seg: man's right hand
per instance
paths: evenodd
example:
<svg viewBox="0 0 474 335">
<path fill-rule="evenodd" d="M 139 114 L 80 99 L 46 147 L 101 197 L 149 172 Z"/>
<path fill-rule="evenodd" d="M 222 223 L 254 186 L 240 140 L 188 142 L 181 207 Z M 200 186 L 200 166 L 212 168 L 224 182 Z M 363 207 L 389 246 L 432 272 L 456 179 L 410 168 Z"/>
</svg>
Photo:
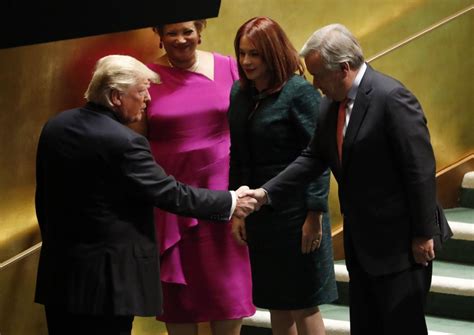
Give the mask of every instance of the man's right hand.
<svg viewBox="0 0 474 335">
<path fill-rule="evenodd" d="M 268 203 L 267 193 L 263 188 L 259 188 L 257 189 L 249 189 L 245 191 L 243 191 L 239 197 L 242 196 L 248 196 L 253 198 L 257 201 L 257 205 L 255 210 L 259 210 L 261 206 L 262 206 Z"/>
<path fill-rule="evenodd" d="M 244 195 L 246 194 L 244 193 L 249 191 L 248 186 L 242 186 L 235 191 L 237 196 L 237 203 L 233 215 L 241 219 L 243 219 L 257 209 L 258 204 L 257 200 L 252 197 Z"/>
</svg>

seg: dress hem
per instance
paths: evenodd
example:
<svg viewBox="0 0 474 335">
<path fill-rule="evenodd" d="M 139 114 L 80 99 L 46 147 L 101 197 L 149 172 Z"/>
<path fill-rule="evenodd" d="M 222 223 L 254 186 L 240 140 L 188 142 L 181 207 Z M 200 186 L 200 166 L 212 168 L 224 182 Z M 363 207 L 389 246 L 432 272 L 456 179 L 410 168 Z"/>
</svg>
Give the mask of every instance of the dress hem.
<svg viewBox="0 0 474 335">
<path fill-rule="evenodd" d="M 254 308 L 253 312 L 243 313 L 245 314 L 233 315 L 229 316 L 211 317 L 199 317 L 191 319 L 183 319 L 165 318 L 160 316 L 156 316 L 156 320 L 161 322 L 170 323 L 193 323 L 208 322 L 217 321 L 234 320 L 241 319 L 252 316 L 255 314 L 256 310 Z"/>
</svg>

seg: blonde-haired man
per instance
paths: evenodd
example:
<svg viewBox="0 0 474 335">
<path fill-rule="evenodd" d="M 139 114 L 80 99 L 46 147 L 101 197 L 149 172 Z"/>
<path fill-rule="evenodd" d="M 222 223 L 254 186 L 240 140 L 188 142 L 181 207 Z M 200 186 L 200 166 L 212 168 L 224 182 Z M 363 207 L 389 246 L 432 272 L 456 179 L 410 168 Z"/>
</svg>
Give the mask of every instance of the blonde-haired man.
<svg viewBox="0 0 474 335">
<path fill-rule="evenodd" d="M 225 221 L 233 214 L 242 218 L 255 208 L 256 200 L 238 196 L 233 192 L 192 188 L 177 181 L 156 164 L 145 138 L 124 125 L 140 120 L 150 100 L 148 89 L 152 82 L 159 82 L 159 76 L 133 57 L 121 55 L 110 55 L 99 60 L 85 95 L 87 102 L 85 106 L 65 111 L 51 118 L 43 128 L 39 141 L 37 156 L 36 210 L 43 241 L 38 271 L 35 301 L 45 306 L 49 334 L 96 334 L 119 335 L 130 334 L 134 316 L 155 316 L 162 312 L 162 304 L 158 256 L 153 219 L 154 206 L 182 215 Z"/>
</svg>

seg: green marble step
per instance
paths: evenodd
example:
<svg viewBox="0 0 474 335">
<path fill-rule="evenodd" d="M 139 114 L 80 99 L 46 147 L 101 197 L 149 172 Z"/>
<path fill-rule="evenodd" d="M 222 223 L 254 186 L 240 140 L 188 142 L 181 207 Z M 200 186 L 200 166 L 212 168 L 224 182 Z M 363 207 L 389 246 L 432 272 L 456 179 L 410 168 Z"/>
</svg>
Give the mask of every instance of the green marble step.
<svg viewBox="0 0 474 335">
<path fill-rule="evenodd" d="M 427 302 L 427 314 L 466 320 L 470 321 L 474 321 L 474 266 L 469 264 L 465 264 L 440 261 L 435 261 L 433 265 L 433 274 L 431 287 Z M 348 304 L 348 284 L 349 278 L 344 261 L 335 261 L 335 268 L 339 297 L 336 303 L 345 305 Z"/>
<path fill-rule="evenodd" d="M 443 244 L 442 250 L 438 250 L 436 254 L 436 259 L 449 262 L 457 262 L 461 263 L 474 265 L 474 241 L 453 239 L 450 239 Z"/>
<path fill-rule="evenodd" d="M 460 206 L 465 207 L 473 208 L 474 210 L 474 171 L 470 171 L 465 174 L 462 181 L 459 199 L 459 202 Z"/>
<path fill-rule="evenodd" d="M 445 209 L 444 211 L 454 235 L 453 237 L 444 244 L 442 249 L 436 255 L 437 259 L 441 260 L 457 262 L 463 263 L 474 264 L 474 208 L 457 207 L 459 208 L 455 208 Z"/>
<path fill-rule="evenodd" d="M 471 284 L 471 289 L 474 289 L 474 285 L 472 285 L 472 282 L 474 282 L 474 266 L 469 264 L 458 263 L 442 261 L 435 260 L 433 264 L 433 276 L 449 277 L 453 278 L 466 279 L 471 280 Z"/>
<path fill-rule="evenodd" d="M 454 234 L 452 239 L 459 240 L 474 241 L 474 208 L 458 207 L 444 210 L 447 219 Z"/>
<path fill-rule="evenodd" d="M 448 221 L 462 222 L 463 223 L 474 224 L 474 210 L 473 208 L 461 207 L 455 207 L 457 208 L 452 208 L 444 209 L 445 214 Z"/>
<path fill-rule="evenodd" d="M 474 208 L 474 189 L 470 188 L 471 189 L 465 188 L 461 188 L 460 195 L 460 199 L 459 204 L 464 207 Z"/>
<path fill-rule="evenodd" d="M 429 331 L 430 334 L 443 333 L 451 334 L 468 335 L 466 334 L 472 335 L 474 332 L 474 322 L 470 321 L 454 319 L 428 315 L 427 314 L 426 319 Z M 343 305 L 332 305 L 331 304 L 319 306 L 324 319 L 344 321 L 349 322 L 349 310 L 347 306 Z"/>
<path fill-rule="evenodd" d="M 349 313 L 349 309 L 346 305 L 327 304 L 319 306 L 323 317 L 327 335 L 345 335 L 350 333 Z M 459 335 L 473 335 L 474 322 L 433 316 L 428 315 L 426 318 L 430 335 L 458 334 Z M 259 309 L 256 314 L 252 317 L 244 319 L 241 335 L 271 335 L 270 313 L 266 310 Z"/>
<path fill-rule="evenodd" d="M 474 265 L 450 262 L 435 260 L 433 264 L 433 281 L 431 289 L 437 292 L 444 292 L 462 295 L 474 296 Z M 349 279 L 344 260 L 339 260 L 334 262 L 335 264 L 336 277 L 338 281 L 348 282 Z M 462 284 L 460 291 L 454 288 L 450 291 L 449 287 L 451 287 L 453 282 L 457 282 Z"/>
</svg>

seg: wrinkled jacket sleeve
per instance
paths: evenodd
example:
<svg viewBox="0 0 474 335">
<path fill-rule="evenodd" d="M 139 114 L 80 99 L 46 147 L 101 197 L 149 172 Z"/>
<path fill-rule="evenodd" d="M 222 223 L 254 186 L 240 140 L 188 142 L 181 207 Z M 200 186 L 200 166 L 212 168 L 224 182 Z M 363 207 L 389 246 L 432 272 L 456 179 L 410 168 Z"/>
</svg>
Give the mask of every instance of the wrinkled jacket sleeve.
<svg viewBox="0 0 474 335">
<path fill-rule="evenodd" d="M 310 141 L 315 129 L 316 121 L 319 110 L 320 94 L 310 84 L 298 86 L 294 96 L 291 113 L 295 126 L 299 135 L 299 145 L 303 151 Z M 307 186 L 306 204 L 309 210 L 326 212 L 328 209 L 329 180 L 330 174 L 328 169 L 324 173 L 310 181 Z"/>
<path fill-rule="evenodd" d="M 184 216 L 188 216 L 205 219 L 226 221 L 229 217 L 232 203 L 232 199 L 230 193 L 224 190 L 218 191 L 192 187 L 175 180 L 174 177 L 167 175 L 165 171 L 156 163 L 151 153 L 147 140 L 143 136 L 138 136 L 131 139 L 123 152 L 120 162 L 124 182 L 128 190 L 137 197 L 143 197 L 145 201 L 151 202 L 154 206 L 173 213 Z"/>
</svg>

